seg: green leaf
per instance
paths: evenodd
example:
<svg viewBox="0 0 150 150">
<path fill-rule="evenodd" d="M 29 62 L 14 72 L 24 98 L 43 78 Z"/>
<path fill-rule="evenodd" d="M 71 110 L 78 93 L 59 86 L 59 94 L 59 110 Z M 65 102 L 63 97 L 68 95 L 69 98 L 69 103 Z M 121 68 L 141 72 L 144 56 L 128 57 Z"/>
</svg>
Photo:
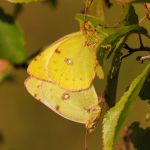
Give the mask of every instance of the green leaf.
<svg viewBox="0 0 150 150">
<path fill-rule="evenodd" d="M 24 41 L 22 32 L 21 31 L 19 27 L 15 22 L 12 17 L 4 13 L 2 9 L 0 9 L 0 58 L 4 58 L 8 60 L 12 63 L 16 63 L 15 64 L 23 62 L 26 58 L 26 50 Z"/>
<path fill-rule="evenodd" d="M 131 108 L 137 97 L 143 85 L 146 78 L 150 72 L 150 64 L 148 64 L 146 68 L 144 70 L 139 76 L 134 79 L 129 88 L 124 94 L 121 98 L 119 102 L 106 113 L 104 117 L 103 124 L 103 140 L 104 150 L 112 150 L 114 149 L 114 145 L 119 133 L 119 132 L 123 126 L 127 118 Z"/>
<path fill-rule="evenodd" d="M 140 96 L 142 100 L 150 100 L 150 73 L 149 75 L 145 81 L 145 82 L 140 92 L 139 96 Z"/>
<path fill-rule="evenodd" d="M 146 35 L 147 35 L 147 30 L 144 28 L 137 25 L 130 25 L 128 26 L 124 26 L 116 30 L 111 34 L 102 41 L 104 42 L 101 42 L 99 49 L 97 52 L 97 58 L 100 64 L 103 65 L 104 61 L 106 58 L 107 57 L 109 58 L 113 52 L 118 42 L 122 37 L 132 35 L 130 34 L 136 33 L 140 33 Z"/>
<path fill-rule="evenodd" d="M 124 23 L 125 26 L 130 25 L 138 24 L 139 20 L 138 22 L 138 17 L 133 6 L 134 5 L 129 4 L 128 6 L 127 4 L 125 16 Z"/>
<path fill-rule="evenodd" d="M 121 59 L 122 55 L 122 52 L 121 51 L 125 42 L 127 37 L 122 37 L 124 38 L 121 38 L 119 42 L 118 42 L 115 50 L 115 54 L 114 54 L 111 66 L 109 73 L 107 77 L 107 82 L 105 90 L 105 99 L 109 107 L 110 108 L 114 106 L 116 102 L 117 87 L 118 83 L 118 79 L 121 65 L 122 61 Z"/>
<path fill-rule="evenodd" d="M 139 122 L 135 122 L 131 124 L 130 127 L 129 127 L 132 132 L 130 133 L 132 133 L 131 136 L 131 140 L 133 144 L 136 149 L 137 150 L 149 150 L 150 148 L 150 127 L 145 128 L 145 129 L 140 127 L 140 123 Z"/>
<path fill-rule="evenodd" d="M 19 15 L 23 10 L 24 9 L 23 5 L 24 4 L 19 3 L 15 4 L 13 14 L 14 19 L 17 19 Z"/>
</svg>

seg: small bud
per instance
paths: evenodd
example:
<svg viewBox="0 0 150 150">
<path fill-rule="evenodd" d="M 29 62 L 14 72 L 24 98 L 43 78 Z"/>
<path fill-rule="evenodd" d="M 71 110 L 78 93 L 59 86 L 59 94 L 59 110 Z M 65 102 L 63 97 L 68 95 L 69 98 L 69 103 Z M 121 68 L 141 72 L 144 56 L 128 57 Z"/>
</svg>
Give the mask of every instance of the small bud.
<svg viewBox="0 0 150 150">
<path fill-rule="evenodd" d="M 6 60 L 4 59 L 0 59 L 0 82 L 1 82 L 9 76 L 10 76 L 10 75 L 12 71 L 12 67 L 10 63 Z"/>
</svg>

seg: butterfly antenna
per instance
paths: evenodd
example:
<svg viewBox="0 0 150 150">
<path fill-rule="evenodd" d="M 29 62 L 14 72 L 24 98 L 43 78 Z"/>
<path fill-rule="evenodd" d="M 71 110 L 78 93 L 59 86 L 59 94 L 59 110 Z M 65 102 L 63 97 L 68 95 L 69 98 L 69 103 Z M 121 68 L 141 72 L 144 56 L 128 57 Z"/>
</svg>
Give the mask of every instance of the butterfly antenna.
<svg viewBox="0 0 150 150">
<path fill-rule="evenodd" d="M 85 0 L 84 4 L 85 2 L 84 10 L 84 14 L 87 14 L 90 7 L 94 0 Z"/>
<path fill-rule="evenodd" d="M 86 23 L 86 16 L 90 7 L 93 2 L 93 0 L 84 0 L 84 19 Z"/>
<path fill-rule="evenodd" d="M 85 132 L 84 145 L 84 150 L 88 150 L 87 142 L 88 130 L 87 128 Z"/>
</svg>

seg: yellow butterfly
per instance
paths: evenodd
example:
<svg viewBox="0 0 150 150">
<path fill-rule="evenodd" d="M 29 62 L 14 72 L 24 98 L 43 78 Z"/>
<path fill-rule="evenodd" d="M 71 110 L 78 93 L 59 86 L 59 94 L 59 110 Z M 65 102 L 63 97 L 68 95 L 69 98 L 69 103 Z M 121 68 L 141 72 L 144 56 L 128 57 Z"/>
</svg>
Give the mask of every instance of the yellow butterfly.
<svg viewBox="0 0 150 150">
<path fill-rule="evenodd" d="M 47 69 L 48 63 L 52 55 L 57 48 L 58 46 L 59 45 L 70 36 L 74 35 L 75 34 L 71 34 L 69 35 L 68 35 L 55 42 L 52 44 L 44 51 L 34 59 L 31 62 L 27 69 L 28 74 L 42 80 L 48 81 L 52 81 L 51 80 L 48 76 Z"/>
<path fill-rule="evenodd" d="M 87 42 L 86 36 L 83 32 L 79 31 L 68 35 L 62 38 L 53 44 L 49 47 L 32 61 L 28 68 L 28 72 L 30 75 L 42 80 L 52 82 L 56 84 L 62 88 L 67 90 L 70 91 L 80 91 L 86 89 L 88 89 L 91 85 L 96 73 L 98 72 L 99 73 L 98 77 L 103 78 L 103 72 L 96 59 L 96 50 L 93 43 L 89 45 L 89 42 Z M 98 71 L 97 70 L 98 67 Z"/>
<path fill-rule="evenodd" d="M 87 128 L 90 132 L 93 127 L 97 121 L 98 118 L 101 110 L 101 108 L 99 104 L 99 100 L 97 95 L 93 86 L 86 90 L 78 92 L 69 92 L 65 90 L 62 89 L 56 85 L 55 84 L 39 80 L 33 77 L 26 78 L 25 85 L 29 93 L 35 98 L 63 117 L 76 122 L 80 123 L 85 124 Z"/>
</svg>

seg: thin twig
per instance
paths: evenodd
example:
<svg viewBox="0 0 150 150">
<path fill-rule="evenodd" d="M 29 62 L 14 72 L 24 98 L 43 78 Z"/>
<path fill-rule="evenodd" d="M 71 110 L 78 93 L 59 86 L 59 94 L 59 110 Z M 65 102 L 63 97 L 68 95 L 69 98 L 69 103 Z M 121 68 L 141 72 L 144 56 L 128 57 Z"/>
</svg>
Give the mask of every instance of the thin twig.
<svg viewBox="0 0 150 150">
<path fill-rule="evenodd" d="M 109 9 L 112 5 L 112 2 L 111 4 L 110 0 L 105 0 L 106 5 Z"/>
<path fill-rule="evenodd" d="M 150 13 L 150 11 L 148 7 L 147 3 L 144 3 L 144 7 L 146 12 Z"/>
<path fill-rule="evenodd" d="M 26 70 L 28 66 L 28 62 L 24 62 L 20 64 L 13 64 L 13 67 L 16 69 L 25 69 Z"/>
<path fill-rule="evenodd" d="M 138 56 L 136 60 L 141 62 L 142 63 L 146 60 L 150 60 L 150 55 L 145 55 L 147 56 Z"/>
<path fill-rule="evenodd" d="M 140 24 L 147 19 L 150 21 L 150 11 L 146 3 L 144 3 L 145 15 L 139 20 L 139 24 Z"/>
<path fill-rule="evenodd" d="M 85 0 L 84 3 L 85 3 L 84 10 L 84 14 L 86 15 L 88 13 L 89 9 L 91 6 L 93 2 L 93 0 Z"/>
<path fill-rule="evenodd" d="M 131 136 L 131 130 L 127 127 L 126 127 L 123 134 L 123 138 L 124 148 L 126 150 L 130 150 Z"/>
<path fill-rule="evenodd" d="M 133 48 L 129 47 L 126 43 L 124 46 L 124 48 L 133 53 L 133 52 L 146 51 L 150 52 L 150 47 L 144 47 L 144 46 L 141 48 L 142 47 L 138 48 Z"/>
<path fill-rule="evenodd" d="M 141 34 L 139 32 L 138 35 L 140 44 L 140 48 L 143 48 L 144 46 L 142 40 Z"/>
<path fill-rule="evenodd" d="M 40 48 L 40 49 L 36 51 L 25 59 L 26 60 L 19 64 L 13 64 L 14 68 L 17 69 L 25 69 L 26 70 L 29 64 L 29 60 L 30 61 L 44 49 L 42 48 Z"/>
<path fill-rule="evenodd" d="M 88 130 L 86 129 L 85 133 L 84 146 L 84 150 L 88 150 L 87 143 Z"/>
<path fill-rule="evenodd" d="M 123 59 L 127 57 L 136 52 L 145 51 L 146 52 L 150 52 L 150 47 L 144 47 L 143 44 L 138 48 L 133 48 L 129 47 L 129 45 L 125 43 L 124 46 L 124 48 L 128 50 L 128 54 L 127 54 L 121 57 L 123 58 L 120 59 Z"/>
<path fill-rule="evenodd" d="M 139 24 L 140 24 L 147 19 L 147 14 L 146 14 L 139 20 Z"/>
</svg>

